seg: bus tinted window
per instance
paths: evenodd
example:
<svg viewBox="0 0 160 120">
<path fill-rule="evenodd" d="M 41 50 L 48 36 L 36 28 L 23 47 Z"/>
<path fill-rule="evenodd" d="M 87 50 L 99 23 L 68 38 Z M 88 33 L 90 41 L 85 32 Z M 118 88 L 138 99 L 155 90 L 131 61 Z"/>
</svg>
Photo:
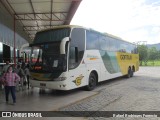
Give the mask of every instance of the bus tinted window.
<svg viewBox="0 0 160 120">
<path fill-rule="evenodd" d="M 53 29 L 46 31 L 39 32 L 37 33 L 34 41 L 33 44 L 39 43 L 50 42 L 60 41 L 65 37 L 69 37 L 70 33 L 70 28 L 65 28 L 61 29 Z"/>
<path fill-rule="evenodd" d="M 85 43 L 85 30 L 81 28 L 74 28 L 72 31 L 71 36 L 71 40 L 70 47 L 69 52 L 70 50 L 69 55 L 69 69 L 72 69 L 77 67 L 80 63 L 82 59 L 84 53 Z"/>
<path fill-rule="evenodd" d="M 123 52 L 132 53 L 137 53 L 136 46 L 136 45 L 123 41 L 118 41 L 117 39 L 117 47 L 119 52 Z"/>
<path fill-rule="evenodd" d="M 118 51 L 121 52 L 128 52 L 127 50 L 127 46 L 128 47 L 126 42 L 122 41 L 117 41 L 118 45 Z"/>
<path fill-rule="evenodd" d="M 99 39 L 100 45 L 101 50 L 109 50 L 109 39 L 105 36 L 100 35 Z"/>
<path fill-rule="evenodd" d="M 99 49 L 99 37 L 98 33 L 94 32 L 95 31 L 92 32 L 87 30 L 86 33 L 86 49 Z"/>
<path fill-rule="evenodd" d="M 110 51 L 118 51 L 117 47 L 118 45 L 117 44 L 117 40 L 113 38 L 109 38 L 110 44 Z"/>
</svg>

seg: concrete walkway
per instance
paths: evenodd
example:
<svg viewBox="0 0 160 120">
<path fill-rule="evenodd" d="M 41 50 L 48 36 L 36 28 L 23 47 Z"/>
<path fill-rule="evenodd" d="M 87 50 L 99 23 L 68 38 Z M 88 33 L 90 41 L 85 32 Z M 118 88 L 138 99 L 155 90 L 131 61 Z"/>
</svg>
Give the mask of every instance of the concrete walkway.
<svg viewBox="0 0 160 120">
<path fill-rule="evenodd" d="M 16 97 L 17 95 L 17 103 L 14 105 L 12 105 L 12 101 L 11 96 L 10 94 L 9 104 L 6 104 L 5 101 L 5 96 L 4 91 L 1 90 L 0 93 L 0 111 L 59 111 L 59 109 L 63 108 L 69 105 L 74 104 L 89 97 L 97 94 L 97 92 L 93 91 L 94 92 L 85 91 L 81 89 L 73 90 L 65 92 L 66 91 L 56 91 L 46 90 L 44 91 L 37 88 L 35 88 L 31 90 L 26 89 L 23 91 L 21 91 L 17 92 Z M 86 118 L 78 117 L 75 118 L 71 117 L 43 117 L 45 118 L 28 118 L 31 119 L 36 120 L 34 119 L 43 120 L 45 119 L 49 120 L 82 120 Z M 17 120 L 22 118 L 15 118 Z M 29 119 L 27 118 L 23 118 L 24 119 Z M 6 119 L 9 120 L 9 118 Z M 13 118 L 11 119 L 13 120 Z"/>
</svg>

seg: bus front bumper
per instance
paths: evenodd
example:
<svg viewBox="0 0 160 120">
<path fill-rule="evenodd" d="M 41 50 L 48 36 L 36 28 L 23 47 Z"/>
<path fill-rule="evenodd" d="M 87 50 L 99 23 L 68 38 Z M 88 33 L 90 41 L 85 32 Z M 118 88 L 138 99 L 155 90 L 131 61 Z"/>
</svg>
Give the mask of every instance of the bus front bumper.
<svg viewBox="0 0 160 120">
<path fill-rule="evenodd" d="M 67 83 L 66 85 L 65 81 L 41 81 L 30 79 L 30 83 L 32 87 L 36 87 L 44 89 L 48 89 L 63 90 L 69 90 L 69 88 L 67 88 Z"/>
</svg>

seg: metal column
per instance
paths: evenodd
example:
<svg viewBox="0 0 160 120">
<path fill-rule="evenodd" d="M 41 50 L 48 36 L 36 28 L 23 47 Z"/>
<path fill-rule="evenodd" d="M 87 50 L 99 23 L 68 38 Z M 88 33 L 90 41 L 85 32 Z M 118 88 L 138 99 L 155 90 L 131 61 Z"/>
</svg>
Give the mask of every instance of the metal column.
<svg viewBox="0 0 160 120">
<path fill-rule="evenodd" d="M 16 65 L 16 23 L 15 14 L 14 17 L 14 65 Z"/>
</svg>

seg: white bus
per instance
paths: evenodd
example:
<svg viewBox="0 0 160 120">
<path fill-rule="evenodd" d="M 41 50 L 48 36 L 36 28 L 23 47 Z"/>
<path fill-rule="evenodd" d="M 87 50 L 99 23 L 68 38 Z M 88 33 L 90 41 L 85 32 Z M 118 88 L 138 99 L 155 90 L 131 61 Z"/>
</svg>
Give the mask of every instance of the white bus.
<svg viewBox="0 0 160 120">
<path fill-rule="evenodd" d="M 69 25 L 67 26 L 61 26 L 46 30 L 38 32 L 33 42 L 30 46 L 32 47 L 31 56 L 31 69 L 30 67 L 31 75 L 31 84 L 33 87 L 46 88 L 58 90 L 69 90 L 85 86 L 89 90 L 93 90 L 96 86 L 98 82 L 107 80 L 121 76 L 125 76 L 132 77 L 134 72 L 138 71 L 139 67 L 139 56 L 137 52 L 137 48 L 135 44 L 130 43 L 112 35 L 101 33 L 93 30 L 78 26 Z"/>
</svg>

